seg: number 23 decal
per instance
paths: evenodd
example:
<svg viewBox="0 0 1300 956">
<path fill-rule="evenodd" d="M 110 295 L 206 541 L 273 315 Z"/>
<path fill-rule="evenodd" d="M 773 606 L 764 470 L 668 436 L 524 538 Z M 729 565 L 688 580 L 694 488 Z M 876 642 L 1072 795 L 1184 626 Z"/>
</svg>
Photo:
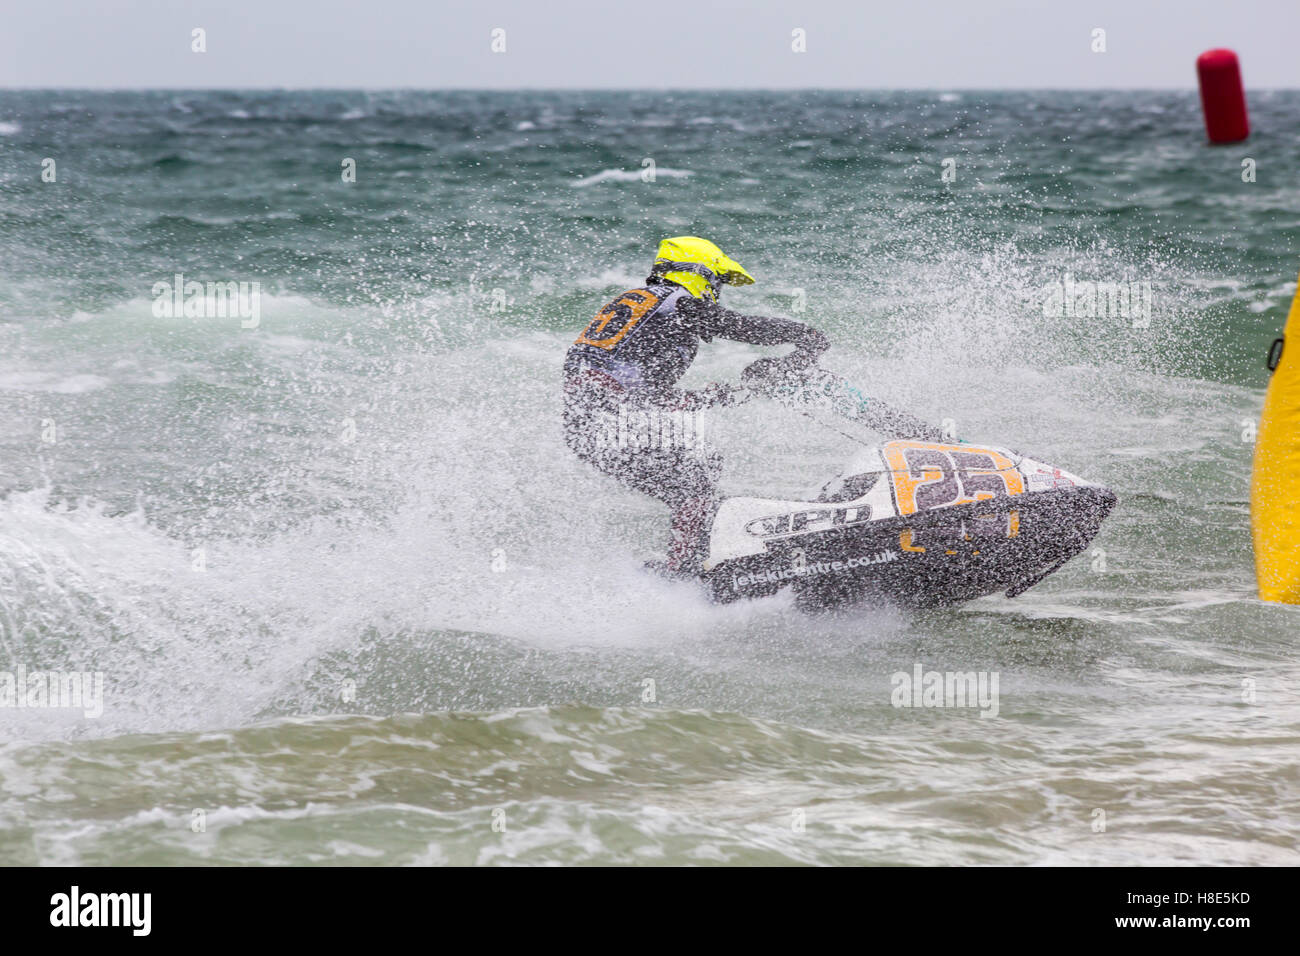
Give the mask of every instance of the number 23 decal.
<svg viewBox="0 0 1300 956">
<path fill-rule="evenodd" d="M 994 450 L 966 445 L 948 445 L 916 442 L 897 441 L 887 443 L 883 449 L 886 463 L 890 471 L 900 516 L 910 515 L 922 510 L 939 506 L 967 504 L 1001 495 L 1021 495 L 1025 489 L 1024 479 L 1010 458 Z"/>
</svg>

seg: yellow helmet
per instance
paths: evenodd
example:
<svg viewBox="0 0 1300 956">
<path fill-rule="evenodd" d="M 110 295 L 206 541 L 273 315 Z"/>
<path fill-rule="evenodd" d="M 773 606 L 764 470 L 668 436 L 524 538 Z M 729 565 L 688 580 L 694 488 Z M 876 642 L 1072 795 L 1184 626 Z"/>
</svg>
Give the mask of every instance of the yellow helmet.
<svg viewBox="0 0 1300 956">
<path fill-rule="evenodd" d="M 697 237 L 676 237 L 663 240 L 659 245 L 651 276 L 659 276 L 682 285 L 695 297 L 716 302 L 722 284 L 741 285 L 752 284 L 755 280 L 740 264 L 724 254 L 713 242 Z"/>
</svg>

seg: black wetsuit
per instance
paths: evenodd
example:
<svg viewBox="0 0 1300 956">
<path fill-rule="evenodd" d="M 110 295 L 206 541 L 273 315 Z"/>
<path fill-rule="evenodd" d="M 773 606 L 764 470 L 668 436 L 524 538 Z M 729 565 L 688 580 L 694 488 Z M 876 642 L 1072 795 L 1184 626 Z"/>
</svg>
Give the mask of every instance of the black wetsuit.
<svg viewBox="0 0 1300 956">
<path fill-rule="evenodd" d="M 722 459 L 714 452 L 697 447 L 644 447 L 609 440 L 615 418 L 630 408 L 657 413 L 688 412 L 728 402 L 729 394 L 712 389 L 685 391 L 675 387 L 696 356 L 700 342 L 719 337 L 757 345 L 794 344 L 802 359 L 811 362 L 829 346 L 824 334 L 795 320 L 744 315 L 697 298 L 680 285 L 652 275 L 645 286 L 625 292 L 604 306 L 568 351 L 565 362 L 565 433 L 567 445 L 584 460 L 633 488 L 665 502 L 673 511 L 674 544 L 668 564 L 679 569 L 693 569 L 701 558 L 699 546 L 715 502 Z"/>
</svg>

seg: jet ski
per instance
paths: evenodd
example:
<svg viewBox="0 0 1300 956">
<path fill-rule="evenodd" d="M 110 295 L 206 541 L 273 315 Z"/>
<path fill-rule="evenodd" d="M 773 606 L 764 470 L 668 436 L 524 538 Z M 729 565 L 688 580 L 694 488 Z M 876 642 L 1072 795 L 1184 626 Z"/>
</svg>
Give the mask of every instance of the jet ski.
<svg viewBox="0 0 1300 956">
<path fill-rule="evenodd" d="M 822 610 L 868 602 L 919 608 L 950 605 L 1001 592 L 1012 598 L 1044 579 L 1087 548 L 1118 499 L 1111 490 L 1055 466 L 996 445 L 977 445 L 951 438 L 938 429 L 863 394 L 834 373 L 815 367 L 800 372 L 799 380 L 766 377 L 764 369 L 746 370 L 746 385 L 800 411 L 820 409 L 886 434 L 891 440 L 862 448 L 811 500 L 746 497 L 724 498 L 713 517 L 702 576 L 716 602 L 767 596 L 789 586 L 802 610 Z"/>
</svg>

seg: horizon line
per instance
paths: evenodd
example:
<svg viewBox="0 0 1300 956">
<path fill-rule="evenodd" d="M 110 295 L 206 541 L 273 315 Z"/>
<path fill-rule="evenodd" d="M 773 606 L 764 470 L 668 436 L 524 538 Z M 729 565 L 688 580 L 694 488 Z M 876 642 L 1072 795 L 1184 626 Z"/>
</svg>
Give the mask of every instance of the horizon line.
<svg viewBox="0 0 1300 956">
<path fill-rule="evenodd" d="M 0 92 L 368 92 L 469 92 L 492 93 L 671 93 L 714 92 L 739 93 L 856 92 L 979 93 L 1010 92 L 1061 92 L 1076 93 L 1099 92 L 1198 92 L 1197 86 L 1093 86 L 1081 87 L 1059 86 L 1036 87 L 994 86 L 965 87 L 961 86 L 907 87 L 835 86 L 765 87 L 760 86 L 678 87 L 599 87 L 577 86 L 529 87 L 439 86 L 303 86 L 281 85 L 182 86 L 76 86 L 0 85 Z M 1288 92 L 1300 90 L 1299 85 L 1288 87 L 1246 87 L 1246 92 Z"/>
</svg>

